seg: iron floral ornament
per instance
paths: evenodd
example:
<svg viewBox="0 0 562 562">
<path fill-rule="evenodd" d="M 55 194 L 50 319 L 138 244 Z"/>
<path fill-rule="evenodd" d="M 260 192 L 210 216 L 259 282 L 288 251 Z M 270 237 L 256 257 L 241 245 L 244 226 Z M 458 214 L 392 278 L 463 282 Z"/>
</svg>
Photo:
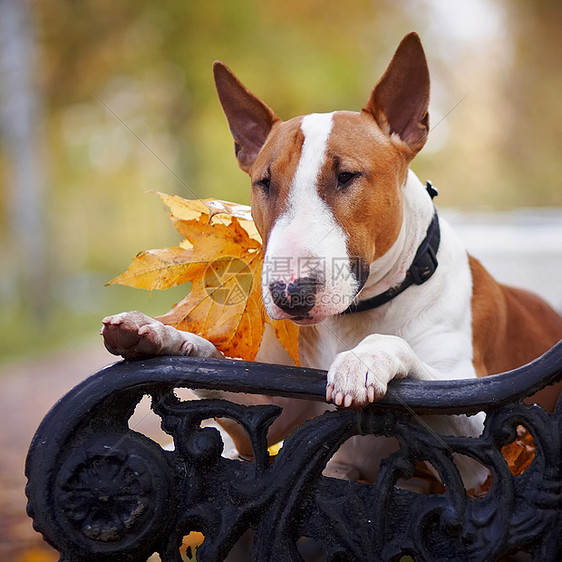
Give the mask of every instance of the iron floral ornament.
<svg viewBox="0 0 562 562">
<path fill-rule="evenodd" d="M 157 476 L 153 467 L 132 449 L 128 437 L 109 446 L 111 439 L 105 436 L 98 439 L 99 445 L 82 448 L 73 455 L 62 468 L 58 484 L 61 492 L 57 499 L 63 514 L 74 529 L 90 539 L 103 542 L 119 541 L 132 532 L 137 532 L 146 522 L 150 516 L 151 506 L 157 503 L 159 498 L 154 497 L 154 481 Z"/>
</svg>

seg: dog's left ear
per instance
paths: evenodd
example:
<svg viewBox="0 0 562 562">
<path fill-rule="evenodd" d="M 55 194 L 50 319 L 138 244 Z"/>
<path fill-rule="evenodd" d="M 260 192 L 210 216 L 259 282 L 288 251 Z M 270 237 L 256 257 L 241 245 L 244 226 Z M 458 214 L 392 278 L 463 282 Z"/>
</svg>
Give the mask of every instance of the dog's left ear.
<svg viewBox="0 0 562 562">
<path fill-rule="evenodd" d="M 274 123 L 280 120 L 267 105 L 246 89 L 242 83 L 237 79 L 227 66 L 216 60 L 213 67 L 215 82 L 220 101 L 228 121 L 235 145 L 235 154 L 241 169 L 249 173 L 252 166 L 268 136 Z"/>
<path fill-rule="evenodd" d="M 404 37 L 386 71 L 374 89 L 368 102 L 363 111 L 372 115 L 382 130 L 389 136 L 395 134 L 408 145 L 412 157 L 424 146 L 429 130 L 429 117 L 428 113 L 429 97 L 429 72 L 423 48 L 419 36 L 413 32 Z"/>
</svg>

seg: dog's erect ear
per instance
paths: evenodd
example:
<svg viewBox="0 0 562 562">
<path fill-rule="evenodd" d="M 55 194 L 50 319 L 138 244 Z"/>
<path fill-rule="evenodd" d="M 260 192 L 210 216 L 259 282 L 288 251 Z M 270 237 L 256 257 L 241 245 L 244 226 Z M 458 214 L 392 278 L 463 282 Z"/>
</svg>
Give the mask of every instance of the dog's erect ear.
<svg viewBox="0 0 562 562">
<path fill-rule="evenodd" d="M 404 37 L 386 71 L 374 89 L 368 102 L 363 111 L 371 114 L 375 119 L 382 130 L 388 135 L 396 134 L 409 146 L 412 157 L 422 148 L 425 143 L 429 129 L 429 117 L 428 113 L 429 95 L 429 72 L 424 52 L 418 35 L 413 32 Z"/>
<path fill-rule="evenodd" d="M 235 152 L 239 165 L 245 172 L 249 171 L 262 147 L 274 123 L 279 120 L 268 106 L 247 90 L 228 68 L 217 60 L 213 67 L 215 82 L 220 101 L 228 121 L 235 145 Z"/>
</svg>

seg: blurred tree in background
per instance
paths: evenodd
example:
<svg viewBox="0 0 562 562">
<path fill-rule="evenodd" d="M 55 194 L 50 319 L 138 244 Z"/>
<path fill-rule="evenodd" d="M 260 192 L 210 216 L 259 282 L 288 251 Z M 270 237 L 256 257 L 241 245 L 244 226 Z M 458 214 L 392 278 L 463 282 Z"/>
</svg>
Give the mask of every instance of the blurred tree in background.
<svg viewBox="0 0 562 562">
<path fill-rule="evenodd" d="M 177 237 L 155 196 L 145 193 L 154 189 L 190 198 L 215 197 L 244 203 L 249 201 L 248 181 L 235 162 L 230 135 L 215 94 L 211 74 L 212 60 L 219 59 L 228 64 L 249 88 L 265 100 L 282 118 L 313 111 L 360 109 L 403 35 L 414 28 L 423 38 L 433 78 L 430 141 L 413 166 L 422 179 L 428 177 L 441 187 L 440 205 L 468 208 L 562 205 L 560 143 L 562 139 L 561 4 L 554 0 L 453 0 L 284 0 L 132 1 L 0 0 L 0 6 L 18 3 L 28 17 L 29 56 L 25 65 L 37 109 L 32 116 L 35 129 L 37 199 L 23 203 L 17 194 L 18 170 L 6 119 L 2 119 L 0 222 L 2 273 L 0 285 L 2 352 L 17 352 L 17 345 L 39 345 L 46 335 L 69 338 L 69 332 L 92 331 L 102 315 L 135 306 L 149 312 L 163 312 L 176 298 L 176 294 L 150 296 L 118 287 L 103 289 L 103 283 L 125 268 L 131 256 L 143 249 L 175 244 Z M 18 35 L 2 33 L 0 47 L 5 52 Z M 41 265 L 40 291 L 36 273 L 30 272 L 30 262 Z M 28 211 L 25 225 L 21 224 L 17 208 L 22 205 Z M 5 75 L 0 77 L 3 105 L 7 96 Z M 44 307 L 40 321 L 34 312 Z M 32 241 L 22 246 L 22 237 Z"/>
</svg>

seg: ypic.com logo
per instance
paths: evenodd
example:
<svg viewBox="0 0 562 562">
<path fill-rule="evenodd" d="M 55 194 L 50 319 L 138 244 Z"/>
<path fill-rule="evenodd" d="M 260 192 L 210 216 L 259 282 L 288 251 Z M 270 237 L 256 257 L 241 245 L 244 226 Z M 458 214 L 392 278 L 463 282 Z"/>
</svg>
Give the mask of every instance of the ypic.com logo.
<svg viewBox="0 0 562 562">
<path fill-rule="evenodd" d="M 237 305 L 246 300 L 251 290 L 253 279 L 252 273 L 247 263 L 238 258 L 233 257 L 215 261 L 206 268 L 204 276 L 204 285 L 206 291 L 213 300 L 219 304 L 227 306 Z"/>
</svg>

